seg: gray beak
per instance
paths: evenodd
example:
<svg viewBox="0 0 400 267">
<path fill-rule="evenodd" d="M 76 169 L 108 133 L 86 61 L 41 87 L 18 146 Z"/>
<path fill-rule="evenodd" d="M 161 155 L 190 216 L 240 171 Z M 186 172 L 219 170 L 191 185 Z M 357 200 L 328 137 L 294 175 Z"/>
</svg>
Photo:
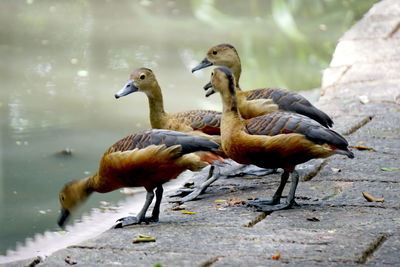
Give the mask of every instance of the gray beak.
<svg viewBox="0 0 400 267">
<path fill-rule="evenodd" d="M 203 87 L 204 90 L 209 90 L 207 89 L 212 88 L 212 85 L 210 81 L 209 83 L 208 83 L 205 85 Z"/>
<path fill-rule="evenodd" d="M 215 91 L 212 87 L 212 85 L 211 81 L 209 82 L 204 86 L 203 85 L 203 89 L 207 91 L 205 96 L 208 97 L 215 93 Z"/>
<path fill-rule="evenodd" d="M 135 92 L 139 90 L 134 84 L 133 80 L 129 80 L 121 90 L 120 90 L 114 95 L 116 99 L 117 99 L 121 97 L 125 96 L 131 93 Z"/>
<path fill-rule="evenodd" d="M 201 63 L 197 65 L 197 66 L 192 69 L 192 73 L 198 70 L 208 67 L 213 65 L 212 61 L 211 63 L 207 58 L 204 58 L 201 62 Z"/>
<path fill-rule="evenodd" d="M 215 90 L 211 88 L 212 89 L 210 89 L 207 91 L 205 96 L 208 97 L 217 92 Z"/>
<path fill-rule="evenodd" d="M 63 227 L 64 224 L 68 217 L 69 217 L 70 213 L 69 211 L 65 209 L 61 209 L 60 214 L 60 215 L 57 222 L 60 227 Z"/>
</svg>

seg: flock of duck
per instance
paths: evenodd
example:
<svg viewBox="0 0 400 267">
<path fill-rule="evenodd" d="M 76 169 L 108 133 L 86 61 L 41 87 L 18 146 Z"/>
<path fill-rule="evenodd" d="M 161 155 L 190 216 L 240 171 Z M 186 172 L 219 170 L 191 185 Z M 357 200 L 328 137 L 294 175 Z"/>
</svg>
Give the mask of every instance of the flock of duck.
<svg viewBox="0 0 400 267">
<path fill-rule="evenodd" d="M 218 66 L 211 72 L 211 81 L 204 87 L 207 97 L 217 92 L 221 95 L 223 112 L 208 110 L 193 110 L 172 114 L 165 112 L 161 89 L 152 70 L 144 68 L 134 70 L 125 86 L 115 94 L 116 99 L 135 92 L 144 92 L 149 100 L 151 129 L 130 135 L 116 142 L 104 153 L 100 161 L 98 172 L 89 177 L 66 184 L 60 192 L 61 213 L 57 223 L 62 227 L 72 211 L 94 192 L 105 193 L 124 187 L 136 187 L 143 186 L 147 192 L 145 204 L 137 216 L 124 217 L 117 221 L 116 227 L 123 227 L 134 224 L 158 222 L 164 183 L 175 178 L 185 170 L 197 171 L 211 165 L 207 185 L 218 178 L 218 168 L 224 160 L 228 158 L 242 164 L 252 164 L 262 168 L 279 168 L 283 169 L 279 186 L 271 199 L 260 198 L 247 203 L 260 210 L 271 211 L 290 208 L 295 204 L 295 192 L 300 177 L 295 170 L 296 165 L 315 158 L 325 158 L 335 154 L 341 154 L 353 159 L 353 153 L 349 151 L 347 141 L 339 134 L 329 128 L 333 125 L 332 119 L 299 94 L 286 90 L 268 88 L 242 91 L 239 85 L 241 66 L 239 54 L 231 44 L 220 44 L 211 48 L 204 59 L 192 72 L 211 66 Z M 285 203 L 280 203 L 281 195 L 291 174 L 291 186 Z M 155 196 L 156 200 L 151 216 L 146 217 L 146 213 Z"/>
</svg>

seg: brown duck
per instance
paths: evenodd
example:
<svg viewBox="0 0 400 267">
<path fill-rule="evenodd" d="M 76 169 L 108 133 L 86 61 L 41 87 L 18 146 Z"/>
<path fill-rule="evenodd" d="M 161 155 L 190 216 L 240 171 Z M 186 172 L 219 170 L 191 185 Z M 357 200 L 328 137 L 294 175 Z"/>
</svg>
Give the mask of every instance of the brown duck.
<svg viewBox="0 0 400 267">
<path fill-rule="evenodd" d="M 248 203 L 264 211 L 270 211 L 289 208 L 295 203 L 295 194 L 299 177 L 295 169 L 296 165 L 314 158 L 325 158 L 335 154 L 345 155 L 350 158 L 354 157 L 353 153 L 348 150 L 348 143 L 341 135 L 304 116 L 293 113 L 285 113 L 279 112 L 265 115 L 246 120 L 243 120 L 239 114 L 236 95 L 234 74 L 227 67 L 218 67 L 211 73 L 211 81 L 213 89 L 221 94 L 223 105 L 223 112 L 221 122 L 221 133 L 222 147 L 227 156 L 242 164 L 252 164 L 264 168 L 280 168 L 284 169 L 279 187 L 271 200 L 259 199 Z M 286 204 L 279 204 L 282 192 L 288 179 L 290 173 L 293 173 L 291 187 Z"/>
<path fill-rule="evenodd" d="M 271 105 L 265 102 L 263 106 L 258 102 L 262 99 L 270 99 L 278 106 L 281 111 L 287 111 L 300 114 L 308 117 L 318 122 L 325 127 L 332 127 L 333 123 L 332 119 L 325 113 L 314 106 L 304 97 L 288 90 L 275 88 L 265 88 L 246 91 L 242 91 L 239 85 L 239 81 L 241 73 L 241 62 L 237 51 L 231 44 L 219 44 L 209 49 L 206 56 L 201 63 L 192 69 L 192 72 L 202 69 L 209 66 L 215 65 L 228 67 L 232 71 L 236 81 L 236 88 L 237 104 L 240 112 L 243 118 L 251 118 L 259 115 L 263 115 L 271 112 Z M 211 90 L 208 94 L 209 95 L 213 94 Z M 205 85 L 205 89 L 211 85 Z M 252 101 L 257 100 L 256 103 Z"/>
<path fill-rule="evenodd" d="M 157 129 L 165 129 L 192 133 L 199 134 L 199 132 L 209 135 L 220 135 L 220 128 L 221 112 L 209 110 L 193 110 L 172 114 L 166 112 L 164 108 L 162 92 L 160 87 L 152 70 L 145 68 L 139 68 L 132 72 L 129 80 L 122 89 L 115 94 L 115 98 L 119 98 L 135 92 L 142 92 L 146 94 L 149 102 L 151 127 Z M 201 136 L 207 137 L 205 134 Z"/>
<path fill-rule="evenodd" d="M 70 213 L 94 192 L 105 193 L 124 187 L 138 187 L 143 186 L 147 192 L 145 204 L 136 217 L 127 217 L 119 219 L 116 227 L 122 227 L 143 222 L 155 222 L 159 221 L 160 205 L 163 193 L 163 183 L 175 178 L 182 172 L 186 170 L 198 171 L 216 160 L 222 160 L 214 152 L 219 148 L 218 144 L 208 139 L 179 132 L 167 130 L 154 129 L 133 134 L 120 140 L 110 147 L 103 155 L 100 161 L 98 172 L 89 177 L 66 184 L 58 195 L 61 205 L 61 213 L 57 223 L 63 226 Z M 156 195 L 155 205 L 151 217 L 145 217 L 146 212 Z"/>
</svg>

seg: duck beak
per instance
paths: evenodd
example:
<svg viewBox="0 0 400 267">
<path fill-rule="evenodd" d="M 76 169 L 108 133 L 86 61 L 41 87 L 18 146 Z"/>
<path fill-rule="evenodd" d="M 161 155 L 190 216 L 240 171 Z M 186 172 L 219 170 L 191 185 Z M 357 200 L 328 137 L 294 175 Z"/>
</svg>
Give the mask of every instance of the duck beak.
<svg viewBox="0 0 400 267">
<path fill-rule="evenodd" d="M 207 58 L 204 58 L 201 62 L 201 63 L 197 65 L 197 66 L 192 69 L 192 73 L 198 70 L 208 67 L 213 65 L 212 61 L 211 63 Z"/>
<path fill-rule="evenodd" d="M 212 89 L 210 89 L 207 91 L 205 96 L 208 97 L 217 92 L 215 90 L 211 88 Z"/>
<path fill-rule="evenodd" d="M 67 219 L 68 218 L 70 214 L 69 210 L 63 209 L 62 210 L 61 208 L 60 215 L 57 222 L 60 227 L 63 227 L 64 224 Z"/>
<path fill-rule="evenodd" d="M 134 82 L 133 80 L 129 80 L 121 90 L 120 90 L 114 95 L 117 100 L 119 98 L 125 96 L 131 93 L 135 92 L 139 90 L 134 84 Z"/>
<path fill-rule="evenodd" d="M 211 81 L 208 83 L 204 86 L 203 85 L 203 89 L 207 91 L 205 96 L 208 97 L 215 93 L 215 91 L 212 87 L 212 85 Z"/>
<path fill-rule="evenodd" d="M 204 90 L 209 90 L 207 89 L 212 88 L 212 83 L 210 82 L 205 85 L 203 87 Z"/>
</svg>

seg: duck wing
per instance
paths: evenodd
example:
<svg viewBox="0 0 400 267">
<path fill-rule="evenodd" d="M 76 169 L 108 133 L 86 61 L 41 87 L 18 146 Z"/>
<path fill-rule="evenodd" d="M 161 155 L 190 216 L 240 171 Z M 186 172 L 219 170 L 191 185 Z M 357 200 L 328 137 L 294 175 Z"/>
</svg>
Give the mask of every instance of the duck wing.
<svg viewBox="0 0 400 267">
<path fill-rule="evenodd" d="M 348 143 L 345 138 L 336 132 L 321 125 L 315 121 L 299 114 L 291 113 L 279 112 L 261 116 L 246 120 L 244 122 L 245 131 L 249 134 L 254 135 L 265 135 L 272 136 L 280 134 L 285 134 L 296 133 L 304 135 L 309 140 L 317 144 L 322 145 L 326 144 L 340 150 L 348 151 Z"/>
<path fill-rule="evenodd" d="M 292 92 L 288 90 L 276 88 L 264 88 L 248 91 L 247 96 L 247 100 L 252 100 L 256 99 L 265 98 L 272 99 L 274 103 L 278 105 L 279 109 L 283 111 L 287 111 L 297 113 L 308 117 L 318 122 L 322 125 L 326 127 L 332 127 L 333 123 L 332 119 L 325 113 L 317 108 L 313 105 L 305 98 L 299 94 Z"/>
<path fill-rule="evenodd" d="M 221 113 L 216 111 L 208 110 L 191 110 L 175 114 L 175 118 L 182 123 L 188 124 L 193 130 L 197 130 L 210 135 L 220 135 Z"/>
</svg>

